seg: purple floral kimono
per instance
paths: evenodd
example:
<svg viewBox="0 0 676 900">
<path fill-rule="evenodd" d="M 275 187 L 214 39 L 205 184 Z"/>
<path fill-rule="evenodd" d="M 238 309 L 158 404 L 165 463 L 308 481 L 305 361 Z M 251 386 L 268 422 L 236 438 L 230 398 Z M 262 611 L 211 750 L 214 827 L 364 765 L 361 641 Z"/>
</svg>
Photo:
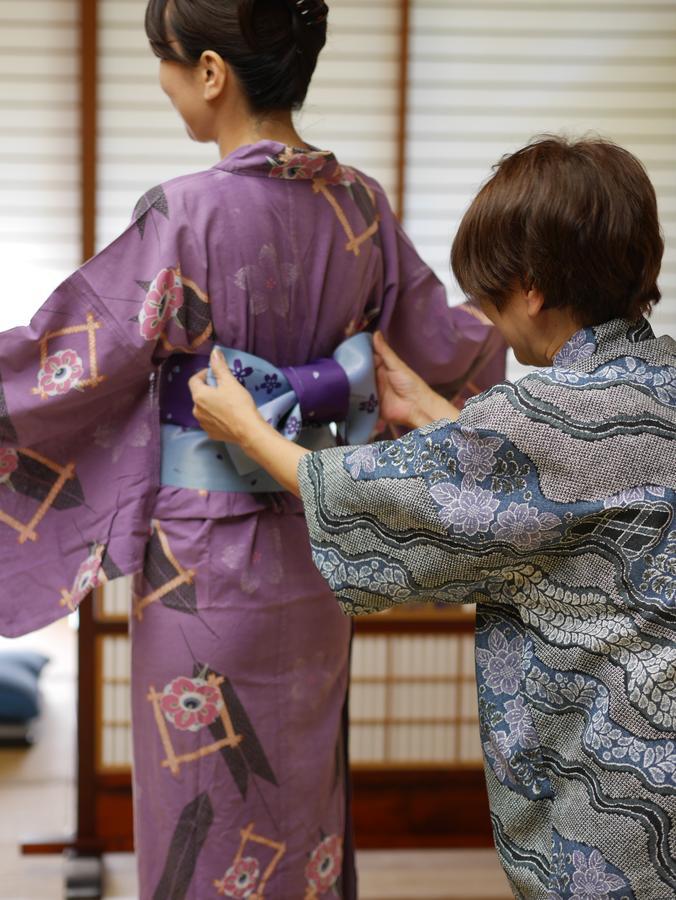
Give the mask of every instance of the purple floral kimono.
<svg viewBox="0 0 676 900">
<path fill-rule="evenodd" d="M 492 328 L 466 308 L 448 309 L 443 288 L 404 236 L 378 184 L 322 151 L 299 152 L 268 142 L 241 148 L 211 169 L 153 188 L 139 201 L 130 228 L 54 291 L 30 325 L 0 335 L 0 632 L 21 635 L 75 609 L 92 588 L 123 574 L 137 573 L 131 611 L 136 836 L 142 900 L 201 900 L 213 896 L 283 900 L 355 896 L 343 712 L 348 682 L 350 626 L 313 564 L 301 504 L 288 494 L 205 491 L 161 485 L 157 371 L 178 353 L 208 354 L 214 341 L 259 356 L 278 366 L 299 365 L 327 356 L 349 335 L 378 326 L 410 364 L 451 397 L 481 389 L 504 376 L 504 347 Z"/>
</svg>

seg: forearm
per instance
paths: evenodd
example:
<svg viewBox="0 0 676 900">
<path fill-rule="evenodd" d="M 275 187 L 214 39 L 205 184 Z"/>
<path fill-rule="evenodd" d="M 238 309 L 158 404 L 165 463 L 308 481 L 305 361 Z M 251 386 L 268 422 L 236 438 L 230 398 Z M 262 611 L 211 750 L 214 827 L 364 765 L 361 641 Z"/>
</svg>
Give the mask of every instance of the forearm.
<svg viewBox="0 0 676 900">
<path fill-rule="evenodd" d="M 256 462 L 287 490 L 300 498 L 300 491 L 297 473 L 299 462 L 309 451 L 283 437 L 270 425 L 261 419 L 251 423 L 246 434 L 242 438 L 240 444 L 244 452 Z"/>
</svg>

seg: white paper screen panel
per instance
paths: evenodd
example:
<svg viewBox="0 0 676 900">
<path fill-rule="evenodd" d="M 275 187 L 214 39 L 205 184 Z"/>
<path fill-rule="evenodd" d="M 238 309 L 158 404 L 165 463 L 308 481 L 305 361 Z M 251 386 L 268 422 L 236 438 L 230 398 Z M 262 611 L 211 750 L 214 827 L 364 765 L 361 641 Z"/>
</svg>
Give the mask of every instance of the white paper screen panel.
<svg viewBox="0 0 676 900">
<path fill-rule="evenodd" d="M 350 701 L 350 737 L 352 763 L 363 765 L 416 767 L 438 765 L 451 767 L 478 766 L 482 762 L 478 722 L 477 697 L 474 670 L 474 640 L 471 634 L 439 635 L 357 635 L 353 647 L 352 682 Z"/>
<path fill-rule="evenodd" d="M 126 769 L 131 765 L 131 706 L 130 683 L 131 664 L 130 645 L 128 638 L 121 636 L 105 636 L 98 641 L 98 651 L 101 655 L 102 680 L 98 702 L 100 731 L 97 737 L 99 769 L 103 771 Z"/>
<path fill-rule="evenodd" d="M 0 304 L 0 330 L 27 321 L 39 303 L 59 280 L 79 263 L 80 241 L 79 173 L 78 162 L 79 136 L 78 101 L 77 0 L 0 0 L 0 200 L 0 261 L 5 281 L 4 291 L 5 301 Z"/>
<path fill-rule="evenodd" d="M 538 133 L 551 132 L 579 135 L 594 131 L 627 147 L 644 162 L 656 187 L 667 246 L 661 283 L 664 299 L 654 312 L 655 330 L 676 334 L 676 3 L 663 1 L 641 3 L 628 0 L 465 0 L 412 0 L 412 19 L 407 162 L 406 226 L 421 253 L 450 288 L 452 303 L 461 298 L 449 272 L 450 244 L 464 210 L 493 165 L 504 153 L 513 151 Z"/>
<path fill-rule="evenodd" d="M 124 228 L 140 195 L 153 185 L 179 175 L 209 167 L 219 159 L 216 145 L 198 145 L 187 138 L 183 125 L 158 85 L 158 61 L 149 50 L 143 26 L 146 0 L 99 0 L 100 12 L 98 246 L 105 246 Z M 298 115 L 299 128 L 306 140 L 335 151 L 342 159 L 376 176 L 390 192 L 395 184 L 399 18 L 400 3 L 390 0 L 365 4 L 358 0 L 335 0 L 331 5 L 329 41 L 320 58 L 305 109 Z"/>
</svg>

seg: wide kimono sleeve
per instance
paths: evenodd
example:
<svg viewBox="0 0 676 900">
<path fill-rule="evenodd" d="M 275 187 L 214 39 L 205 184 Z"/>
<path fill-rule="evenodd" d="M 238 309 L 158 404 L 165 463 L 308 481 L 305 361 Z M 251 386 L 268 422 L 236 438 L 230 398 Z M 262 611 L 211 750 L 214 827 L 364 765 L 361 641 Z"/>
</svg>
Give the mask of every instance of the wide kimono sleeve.
<svg viewBox="0 0 676 900">
<path fill-rule="evenodd" d="M 460 406 L 465 400 L 504 380 L 505 376 L 507 347 L 500 334 L 486 317 L 467 303 L 449 307 L 446 289 L 427 264 L 421 259 L 412 243 L 390 209 L 382 188 L 372 183 L 381 217 L 380 239 L 384 258 L 384 281 L 378 325 L 396 352 L 437 391 Z"/>
<path fill-rule="evenodd" d="M 338 598 L 344 612 L 353 615 L 373 612 L 408 601 L 451 603 L 512 601 L 514 579 L 527 580 L 535 570 L 532 564 L 535 552 L 559 541 L 564 509 L 557 511 L 538 491 L 537 474 L 529 460 L 500 432 L 441 421 L 412 432 L 398 440 L 361 447 L 337 448 L 306 455 L 300 464 L 299 477 L 315 564 Z M 470 405 L 474 411 L 482 401 L 480 397 Z"/>
<path fill-rule="evenodd" d="M 196 350 L 212 333 L 205 290 L 206 266 L 189 225 L 190 215 L 180 181 L 148 192 L 137 204 L 132 224 L 122 235 L 58 287 L 27 326 L 0 334 L 0 597 L 0 633 L 11 636 L 33 630 L 76 608 L 92 588 L 106 579 L 133 572 L 141 567 L 159 471 L 158 417 L 153 385 L 157 362 L 175 349 Z"/>
</svg>

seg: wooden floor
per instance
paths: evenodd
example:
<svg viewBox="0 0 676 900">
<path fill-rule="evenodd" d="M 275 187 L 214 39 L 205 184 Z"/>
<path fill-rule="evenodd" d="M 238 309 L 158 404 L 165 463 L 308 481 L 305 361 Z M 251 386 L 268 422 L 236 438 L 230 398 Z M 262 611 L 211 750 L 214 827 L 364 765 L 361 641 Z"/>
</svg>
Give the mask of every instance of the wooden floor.
<svg viewBox="0 0 676 900">
<path fill-rule="evenodd" d="M 75 796 L 73 777 L 75 754 L 74 737 L 75 731 L 74 686 L 75 681 L 74 634 L 63 620 L 45 631 L 20 640 L 22 644 L 47 653 L 53 659 L 44 675 L 44 709 L 38 743 L 29 750 L 0 750 L 0 900 L 59 900 L 62 896 L 62 863 L 57 857 L 20 857 L 17 846 L 20 839 L 32 835 L 63 835 L 73 828 Z M 507 900 L 512 896 L 492 850 L 460 850 L 456 851 L 371 851 L 358 853 L 360 900 Z M 133 855 L 113 855 L 105 859 L 107 900 L 137 900 Z"/>
</svg>

